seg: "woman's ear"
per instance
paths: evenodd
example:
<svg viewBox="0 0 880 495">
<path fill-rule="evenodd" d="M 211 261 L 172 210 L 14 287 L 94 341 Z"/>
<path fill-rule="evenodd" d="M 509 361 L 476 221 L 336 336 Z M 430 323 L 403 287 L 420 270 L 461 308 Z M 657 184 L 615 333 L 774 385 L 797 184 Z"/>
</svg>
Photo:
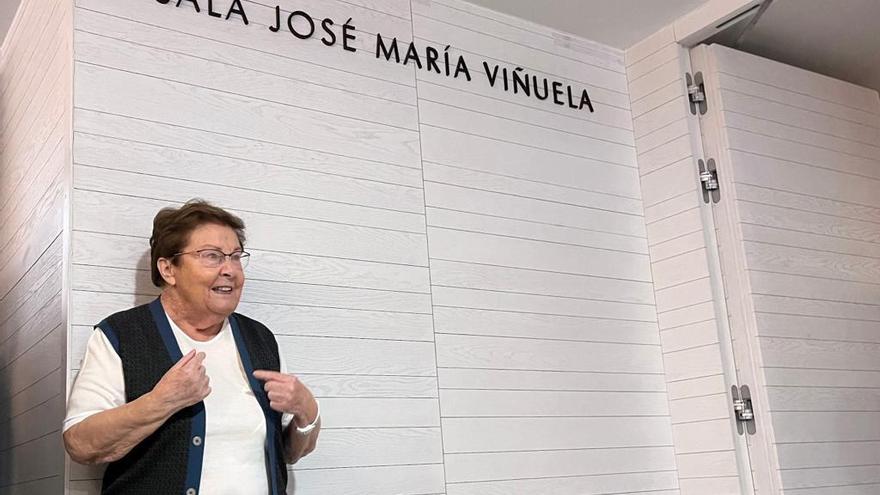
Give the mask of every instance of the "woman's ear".
<svg viewBox="0 0 880 495">
<path fill-rule="evenodd" d="M 166 284 L 170 286 L 174 286 L 176 282 L 175 273 L 175 267 L 169 259 L 165 258 L 159 258 L 157 261 L 157 266 L 160 273 Z"/>
</svg>

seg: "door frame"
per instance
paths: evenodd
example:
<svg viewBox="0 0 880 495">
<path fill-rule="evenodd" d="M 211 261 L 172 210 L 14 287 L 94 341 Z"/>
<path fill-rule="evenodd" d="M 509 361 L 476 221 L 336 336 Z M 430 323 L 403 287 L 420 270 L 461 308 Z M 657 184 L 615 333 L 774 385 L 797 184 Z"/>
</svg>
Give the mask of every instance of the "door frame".
<svg viewBox="0 0 880 495">
<path fill-rule="evenodd" d="M 781 486 L 774 434 L 770 415 L 767 409 L 768 401 L 766 385 L 761 367 L 762 362 L 744 247 L 736 201 L 736 193 L 727 137 L 724 131 L 724 123 L 716 64 L 709 45 L 699 45 L 688 50 L 692 74 L 702 72 L 708 106 L 706 113 L 694 119 L 697 123 L 696 136 L 706 159 L 713 158 L 716 164 L 721 197 L 717 203 L 702 204 L 701 210 L 714 296 L 719 313 L 719 339 L 721 343 L 725 382 L 729 393 L 732 386 L 748 385 L 753 399 L 755 433 L 738 434 L 736 416 L 731 415 L 742 493 L 773 494 L 780 493 Z"/>
</svg>

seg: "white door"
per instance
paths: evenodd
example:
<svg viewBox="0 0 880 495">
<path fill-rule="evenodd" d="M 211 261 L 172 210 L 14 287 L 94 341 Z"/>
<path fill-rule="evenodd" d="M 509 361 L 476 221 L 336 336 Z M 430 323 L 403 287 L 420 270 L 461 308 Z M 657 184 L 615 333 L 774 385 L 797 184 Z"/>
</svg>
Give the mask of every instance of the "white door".
<svg viewBox="0 0 880 495">
<path fill-rule="evenodd" d="M 713 208 L 737 371 L 737 383 L 750 386 L 756 416 L 754 433 L 747 437 L 756 492 L 801 495 L 863 495 L 880 493 L 880 99 L 875 91 L 720 46 L 700 46 L 691 51 L 692 70 L 703 72 L 709 110 L 700 118 L 704 151 L 717 162 L 720 198 Z"/>
</svg>

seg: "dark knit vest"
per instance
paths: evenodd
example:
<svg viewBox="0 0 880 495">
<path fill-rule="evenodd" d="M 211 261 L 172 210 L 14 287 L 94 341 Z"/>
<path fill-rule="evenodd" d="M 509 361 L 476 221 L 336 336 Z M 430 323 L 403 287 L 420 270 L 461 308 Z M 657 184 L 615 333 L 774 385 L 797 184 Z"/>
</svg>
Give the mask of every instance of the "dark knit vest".
<svg viewBox="0 0 880 495">
<path fill-rule="evenodd" d="M 103 480 L 102 495 L 198 495 L 202 470 L 213 468 L 202 464 L 205 440 L 205 405 L 201 402 L 176 413 L 122 458 L 108 465 Z M 156 299 L 151 303 L 113 314 L 98 324 L 121 358 L 124 376 L 126 402 L 131 402 L 152 390 L 162 377 L 182 356 L 160 301 Z M 272 333 L 261 323 L 234 312 L 230 317 L 232 332 L 249 384 L 263 411 L 266 421 L 265 462 L 270 495 L 282 495 L 286 492 L 287 474 L 283 453 L 281 414 L 271 409 L 262 384 L 251 375 L 255 369 L 280 370 L 277 342 Z"/>
</svg>

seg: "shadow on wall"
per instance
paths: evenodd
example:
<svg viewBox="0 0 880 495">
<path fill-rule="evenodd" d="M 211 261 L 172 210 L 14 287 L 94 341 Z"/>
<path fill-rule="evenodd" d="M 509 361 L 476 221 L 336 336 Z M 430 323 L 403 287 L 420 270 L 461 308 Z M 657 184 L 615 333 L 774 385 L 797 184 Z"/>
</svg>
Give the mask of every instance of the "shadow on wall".
<svg viewBox="0 0 880 495">
<path fill-rule="evenodd" d="M 143 253 L 137 263 L 138 268 L 135 274 L 134 286 L 138 301 L 137 304 L 141 304 L 140 299 L 149 297 L 148 300 L 150 301 L 161 293 L 161 289 L 154 286 L 151 279 L 151 260 L 149 247 Z"/>
<path fill-rule="evenodd" d="M 7 419 L 11 405 L 11 381 L 7 368 L 0 371 L 0 449 L 5 445 L 9 443 L 12 437 L 11 424 Z M 11 480 L 9 478 L 13 470 L 13 459 L 10 450 L 0 450 L 0 487 L 9 484 Z M 4 298 L 0 298 L 1 304 Z"/>
<path fill-rule="evenodd" d="M 10 407 L 11 393 L 11 388 L 10 379 L 8 375 L 8 369 L 4 369 L 0 371 L 0 445 L 6 443 L 11 437 L 11 426 L 10 422 L 5 420 Z M 12 464 L 12 460 L 8 453 L 0 450 L 0 487 L 10 482 L 6 478 L 11 472 Z M 0 99 L 0 122 L 5 122 L 6 106 Z M 0 190 L 4 189 L 5 175 L 0 168 Z M 0 296 L 0 305 L 4 301 L 5 295 Z M 5 338 L 0 334 L 0 339 Z M 2 38 L 0 38 L 0 43 L 2 43 Z M 4 163 L 0 160 L 0 164 Z"/>
</svg>

